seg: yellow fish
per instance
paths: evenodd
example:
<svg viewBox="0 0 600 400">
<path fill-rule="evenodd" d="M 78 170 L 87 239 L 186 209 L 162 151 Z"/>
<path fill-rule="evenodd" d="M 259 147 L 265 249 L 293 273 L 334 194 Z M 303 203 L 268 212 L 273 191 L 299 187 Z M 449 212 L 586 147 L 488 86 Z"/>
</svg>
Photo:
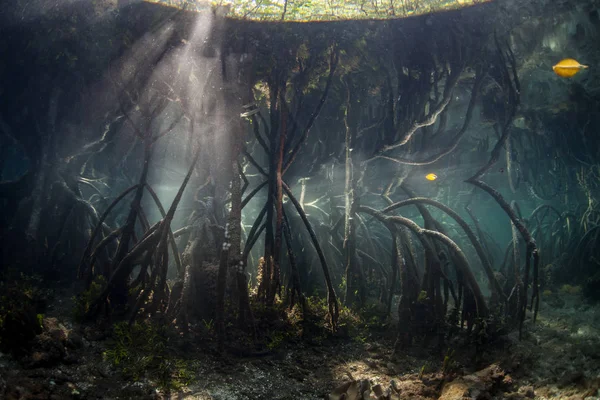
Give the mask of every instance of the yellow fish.
<svg viewBox="0 0 600 400">
<path fill-rule="evenodd" d="M 427 180 L 432 181 L 436 180 L 438 177 L 437 175 L 433 173 L 430 173 L 425 176 L 425 177 Z"/>
<path fill-rule="evenodd" d="M 573 76 L 578 73 L 582 69 L 586 69 L 589 67 L 586 65 L 582 65 L 577 61 L 573 59 L 568 58 L 562 60 L 558 63 L 552 67 L 555 74 L 559 76 L 564 78 L 568 78 Z"/>
</svg>

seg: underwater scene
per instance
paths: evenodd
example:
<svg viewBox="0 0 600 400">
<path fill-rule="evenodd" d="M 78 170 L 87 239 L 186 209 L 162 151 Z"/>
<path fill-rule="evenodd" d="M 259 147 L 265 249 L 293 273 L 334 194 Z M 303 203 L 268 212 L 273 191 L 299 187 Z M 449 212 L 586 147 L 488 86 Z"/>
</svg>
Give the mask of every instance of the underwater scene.
<svg viewBox="0 0 600 400">
<path fill-rule="evenodd" d="M 132 0 L 14 0 L 0 4 L 0 399 L 401 400 L 600 399 L 600 2 L 596 0 L 256 0 L 252 1 Z"/>
</svg>

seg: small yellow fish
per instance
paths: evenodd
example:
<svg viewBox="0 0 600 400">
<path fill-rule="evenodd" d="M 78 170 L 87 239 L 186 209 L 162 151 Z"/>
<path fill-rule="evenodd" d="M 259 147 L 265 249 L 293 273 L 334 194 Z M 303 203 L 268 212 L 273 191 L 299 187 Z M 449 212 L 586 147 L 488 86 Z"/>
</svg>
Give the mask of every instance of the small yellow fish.
<svg viewBox="0 0 600 400">
<path fill-rule="evenodd" d="M 436 180 L 438 177 L 437 175 L 433 173 L 430 173 L 425 176 L 425 177 L 427 180 L 432 181 Z"/>
<path fill-rule="evenodd" d="M 573 59 L 568 58 L 562 60 L 558 63 L 552 67 L 555 74 L 559 76 L 564 78 L 568 78 L 573 76 L 578 73 L 582 69 L 586 69 L 589 67 L 586 65 L 582 65 L 577 61 Z"/>
</svg>

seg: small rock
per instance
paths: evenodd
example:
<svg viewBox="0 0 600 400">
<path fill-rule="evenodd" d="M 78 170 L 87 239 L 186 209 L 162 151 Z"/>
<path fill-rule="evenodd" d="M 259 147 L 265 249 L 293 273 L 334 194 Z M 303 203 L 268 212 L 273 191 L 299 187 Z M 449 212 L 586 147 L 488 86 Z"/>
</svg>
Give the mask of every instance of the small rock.
<svg viewBox="0 0 600 400">
<path fill-rule="evenodd" d="M 59 329 L 55 329 L 48 332 L 49 337 L 53 340 L 59 342 L 66 343 L 67 339 L 67 334 L 65 330 Z"/>
<path fill-rule="evenodd" d="M 518 389 L 518 391 L 519 393 L 528 398 L 533 398 L 535 397 L 535 393 L 533 387 L 531 386 L 523 386 Z"/>
<path fill-rule="evenodd" d="M 488 398 L 490 390 L 499 385 L 503 386 L 507 384 L 505 372 L 496 364 L 492 364 L 486 368 L 479 371 L 473 374 L 462 377 L 455 380 L 444 385 L 439 400 L 461 400 L 464 398 Z"/>
<path fill-rule="evenodd" d="M 465 398 L 470 398 L 469 394 L 470 392 L 469 386 L 463 381 L 454 381 L 444 386 L 439 400 L 461 400 Z"/>
<path fill-rule="evenodd" d="M 379 348 L 379 346 L 375 343 L 367 343 L 365 346 L 365 350 L 369 352 L 376 352 Z"/>
<path fill-rule="evenodd" d="M 378 398 L 386 395 L 381 385 L 379 384 L 377 384 L 373 386 L 372 389 L 376 397 Z"/>
<path fill-rule="evenodd" d="M 62 360 L 64 364 L 69 365 L 78 364 L 80 361 L 78 357 L 73 354 L 68 354 Z"/>
<path fill-rule="evenodd" d="M 84 344 L 83 337 L 77 333 L 73 332 L 71 332 L 68 337 L 68 341 L 67 342 L 68 346 L 74 349 L 82 348 Z"/>
<path fill-rule="evenodd" d="M 397 374 L 398 368 L 397 370 L 397 366 L 393 363 L 389 362 L 386 365 L 387 369 L 394 374 Z"/>
<path fill-rule="evenodd" d="M 57 329 L 59 329 L 59 325 L 60 325 L 57 319 L 58 318 L 51 317 L 53 318 L 43 318 L 42 323 L 44 330 L 49 331 Z"/>
<path fill-rule="evenodd" d="M 38 364 L 42 363 L 45 359 L 46 358 L 45 355 L 47 354 L 40 352 L 34 352 L 31 356 L 31 362 L 34 364 Z"/>
</svg>

